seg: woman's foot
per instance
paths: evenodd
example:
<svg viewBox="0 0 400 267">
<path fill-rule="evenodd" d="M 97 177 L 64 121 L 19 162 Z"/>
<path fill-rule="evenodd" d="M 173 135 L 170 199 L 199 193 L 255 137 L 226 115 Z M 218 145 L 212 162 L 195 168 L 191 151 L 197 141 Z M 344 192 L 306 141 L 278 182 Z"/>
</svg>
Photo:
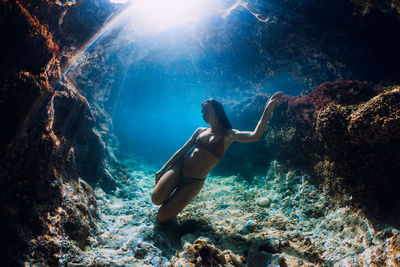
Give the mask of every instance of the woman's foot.
<svg viewBox="0 0 400 267">
<path fill-rule="evenodd" d="M 180 239 L 180 226 L 176 218 L 175 218 L 168 221 L 162 222 L 156 219 L 155 226 L 155 230 L 156 230 L 164 234 L 165 236 L 172 245 L 175 246 L 179 245 Z"/>
</svg>

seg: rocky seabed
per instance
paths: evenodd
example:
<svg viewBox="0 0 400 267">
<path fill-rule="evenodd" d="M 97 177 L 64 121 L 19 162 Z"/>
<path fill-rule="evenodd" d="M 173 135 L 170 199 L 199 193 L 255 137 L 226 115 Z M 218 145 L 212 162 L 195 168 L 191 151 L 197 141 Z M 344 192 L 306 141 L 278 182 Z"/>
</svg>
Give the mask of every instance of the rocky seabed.
<svg viewBox="0 0 400 267">
<path fill-rule="evenodd" d="M 157 207 L 151 203 L 150 197 L 154 181 L 152 166 L 142 166 L 141 172 L 126 166 L 129 171 L 129 179 L 125 187 L 119 188 L 112 194 L 107 194 L 100 188 L 95 189 L 100 217 L 96 225 L 98 234 L 91 237 L 91 242 L 84 253 L 84 261 L 67 266 L 383 266 L 400 266 L 400 239 L 399 230 L 370 221 L 361 211 L 344 205 L 340 205 L 310 183 L 307 175 L 286 168 L 274 160 L 265 175 L 256 176 L 252 182 L 245 182 L 237 176 L 209 176 L 199 196 L 179 214 L 176 223 L 164 228 L 156 223 L 155 218 Z"/>
</svg>

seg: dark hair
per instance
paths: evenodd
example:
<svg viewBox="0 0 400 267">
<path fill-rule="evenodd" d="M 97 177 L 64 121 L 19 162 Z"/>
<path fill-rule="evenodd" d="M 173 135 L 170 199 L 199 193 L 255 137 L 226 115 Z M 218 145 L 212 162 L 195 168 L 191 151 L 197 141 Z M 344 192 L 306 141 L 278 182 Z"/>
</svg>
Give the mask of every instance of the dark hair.
<svg viewBox="0 0 400 267">
<path fill-rule="evenodd" d="M 211 104 L 213 107 L 217 118 L 220 124 L 226 129 L 232 129 L 231 123 L 227 117 L 223 107 L 221 103 L 212 98 L 209 99 L 204 101 L 203 101 L 201 105 L 203 106 L 207 104 Z"/>
</svg>

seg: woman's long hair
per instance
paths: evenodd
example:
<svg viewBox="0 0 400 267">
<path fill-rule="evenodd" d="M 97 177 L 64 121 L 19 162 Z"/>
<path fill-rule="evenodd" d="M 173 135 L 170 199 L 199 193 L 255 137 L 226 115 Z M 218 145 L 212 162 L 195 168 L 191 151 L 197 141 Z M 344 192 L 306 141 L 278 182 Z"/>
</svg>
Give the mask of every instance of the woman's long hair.
<svg viewBox="0 0 400 267">
<path fill-rule="evenodd" d="M 223 107 L 221 103 L 212 98 L 205 100 L 203 103 L 202 101 L 202 106 L 207 104 L 211 104 L 213 107 L 217 118 L 220 124 L 227 130 L 232 128 L 231 124 L 228 118 L 227 117 Z"/>
</svg>

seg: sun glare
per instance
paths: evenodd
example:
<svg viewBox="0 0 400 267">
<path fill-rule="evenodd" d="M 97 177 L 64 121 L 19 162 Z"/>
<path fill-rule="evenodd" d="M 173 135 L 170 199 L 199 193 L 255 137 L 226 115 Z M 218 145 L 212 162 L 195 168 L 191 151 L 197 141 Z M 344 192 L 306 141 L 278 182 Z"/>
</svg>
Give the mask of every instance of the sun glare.
<svg viewBox="0 0 400 267">
<path fill-rule="evenodd" d="M 158 30 L 162 31 L 163 30 L 180 25 L 184 25 L 198 22 L 204 17 L 208 15 L 215 14 L 216 10 L 216 7 L 212 0 L 132 0 L 131 4 L 129 7 L 129 14 L 133 21 L 142 25 L 149 29 Z"/>
</svg>

